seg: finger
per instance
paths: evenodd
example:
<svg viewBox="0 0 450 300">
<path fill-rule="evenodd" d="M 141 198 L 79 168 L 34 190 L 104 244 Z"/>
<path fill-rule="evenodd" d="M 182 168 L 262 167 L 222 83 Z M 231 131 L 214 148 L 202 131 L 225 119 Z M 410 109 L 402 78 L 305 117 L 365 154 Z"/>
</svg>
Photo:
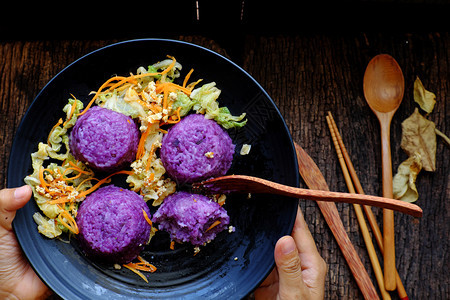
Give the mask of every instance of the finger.
<svg viewBox="0 0 450 300">
<path fill-rule="evenodd" d="M 301 263 L 297 246 L 294 240 L 291 236 L 285 236 L 279 239 L 275 247 L 275 261 L 277 266 L 279 281 L 279 295 L 281 299 L 297 299 L 306 296 L 308 291 L 303 281 Z"/>
<path fill-rule="evenodd" d="M 300 253 L 308 253 L 306 254 L 317 253 L 318 255 L 318 251 L 315 242 L 311 233 L 307 225 L 300 208 L 297 211 L 297 215 L 293 230 L 292 232 L 292 236 L 296 242 L 298 249 Z"/>
<path fill-rule="evenodd" d="M 327 270 L 327 265 L 319 253 L 312 235 L 303 217 L 303 215 L 300 209 L 298 209 L 297 218 L 294 227 L 292 235 L 296 243 L 299 253 L 301 264 L 303 280 L 304 284 L 309 288 L 310 296 L 316 299 L 323 299 L 323 287 L 325 282 L 325 278 Z"/>
<path fill-rule="evenodd" d="M 28 202 L 31 197 L 32 192 L 30 187 L 27 184 L 19 188 L 7 189 L 0 190 L 0 226 L 8 230 L 11 230 L 11 225 L 13 220 L 15 216 L 16 211 L 24 206 Z"/>
</svg>

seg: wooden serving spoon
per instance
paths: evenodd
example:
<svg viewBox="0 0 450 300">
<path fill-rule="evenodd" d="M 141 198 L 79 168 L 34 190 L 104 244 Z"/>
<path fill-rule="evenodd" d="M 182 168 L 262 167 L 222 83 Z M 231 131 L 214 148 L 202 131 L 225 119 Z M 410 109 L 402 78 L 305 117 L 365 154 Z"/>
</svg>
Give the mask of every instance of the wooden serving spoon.
<svg viewBox="0 0 450 300">
<path fill-rule="evenodd" d="M 401 69 L 395 59 L 389 55 L 385 54 L 381 54 L 374 57 L 369 63 L 366 69 L 363 82 L 363 88 L 365 97 L 368 104 L 379 120 L 381 131 L 382 174 L 383 197 L 389 198 L 393 198 L 392 172 L 392 168 L 390 144 L 390 126 L 392 118 L 402 101 L 404 90 L 404 78 Z M 394 214 L 392 210 L 383 209 L 383 233 L 384 255 L 384 278 L 386 290 L 391 291 L 395 290 L 396 286 L 395 267 L 395 250 L 394 227 Z"/>
<path fill-rule="evenodd" d="M 305 189 L 288 186 L 277 183 L 260 178 L 242 175 L 228 175 L 193 184 L 194 191 L 198 190 L 207 191 L 214 193 L 227 193 L 231 192 L 252 193 L 258 193 L 275 194 L 292 197 L 316 201 L 323 201 L 349 203 L 374 206 L 396 210 L 416 217 L 422 217 L 422 210 L 419 206 L 403 201 L 369 195 L 334 192 L 318 190 Z"/>
</svg>

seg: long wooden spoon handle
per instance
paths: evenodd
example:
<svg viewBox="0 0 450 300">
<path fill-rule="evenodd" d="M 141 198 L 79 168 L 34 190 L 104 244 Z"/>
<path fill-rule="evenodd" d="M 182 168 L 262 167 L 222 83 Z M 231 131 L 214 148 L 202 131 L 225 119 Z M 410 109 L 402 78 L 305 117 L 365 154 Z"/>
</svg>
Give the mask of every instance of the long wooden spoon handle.
<svg viewBox="0 0 450 300">
<path fill-rule="evenodd" d="M 211 191 L 251 193 L 260 193 L 275 194 L 317 201 L 322 201 L 348 203 L 374 206 L 396 210 L 416 217 L 422 217 L 422 209 L 418 206 L 414 204 L 392 199 L 368 195 L 343 193 L 318 190 L 305 189 L 288 186 L 277 183 L 260 178 L 243 175 L 229 175 L 211 179 L 198 184 Z"/>
<path fill-rule="evenodd" d="M 422 209 L 416 205 L 402 201 L 369 195 L 343 193 L 337 192 L 313 190 L 290 187 L 271 182 L 264 183 L 271 188 L 264 190 L 265 193 L 274 193 L 309 200 L 348 203 L 366 205 L 374 206 L 394 210 L 417 217 L 421 217 L 422 213 Z"/>
<path fill-rule="evenodd" d="M 383 209 L 383 236 L 384 252 L 383 256 L 384 260 L 384 272 L 385 290 L 392 291 L 396 289 L 396 282 L 395 243 L 394 212 L 389 209 Z M 384 121 L 380 121 L 381 129 L 382 177 L 382 181 L 383 197 L 389 198 L 393 198 L 392 169 L 390 142 L 390 124 L 391 116 L 385 116 L 389 119 Z"/>
</svg>

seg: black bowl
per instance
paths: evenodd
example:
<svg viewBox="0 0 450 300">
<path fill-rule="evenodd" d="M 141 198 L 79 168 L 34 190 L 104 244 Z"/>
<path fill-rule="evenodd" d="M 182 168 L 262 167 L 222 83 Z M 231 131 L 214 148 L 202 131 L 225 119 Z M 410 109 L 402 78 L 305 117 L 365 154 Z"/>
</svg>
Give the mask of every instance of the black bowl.
<svg viewBox="0 0 450 300">
<path fill-rule="evenodd" d="M 243 195 L 230 195 L 227 200 L 226 208 L 236 229 L 234 233 L 223 232 L 195 256 L 191 245 L 177 245 L 174 251 L 169 249 L 168 235 L 160 232 L 141 255 L 159 268 L 156 272 L 148 275 L 149 283 L 144 282 L 141 278 L 124 268 L 117 270 L 110 266 L 96 263 L 85 257 L 79 250 L 76 238 L 72 238 L 69 243 L 48 239 L 39 234 L 31 216 L 39 209 L 33 200 L 18 211 L 13 226 L 23 251 L 38 275 L 57 294 L 66 299 L 177 298 L 242 298 L 252 292 L 269 273 L 274 266 L 273 252 L 275 243 L 282 236 L 291 233 L 298 205 L 297 200 L 270 195 L 254 195 L 249 199 Z M 252 144 L 251 154 L 244 156 L 236 154 L 230 173 L 258 176 L 292 186 L 298 186 L 299 180 L 295 151 L 289 131 L 274 102 L 257 82 L 246 72 L 228 59 L 212 51 L 199 46 L 179 41 L 156 39 L 144 39 L 123 42 L 105 47 L 84 56 L 68 66 L 52 79 L 41 91 L 31 105 L 18 128 L 13 144 L 8 167 L 8 187 L 22 186 L 24 177 L 32 172 L 30 154 L 36 151 L 39 141 L 45 141 L 48 133 L 57 120 L 63 116 L 62 109 L 71 93 L 86 103 L 90 100 L 89 92 L 96 89 L 108 78 L 115 74 L 127 74 L 136 70 L 140 66 L 147 66 L 172 54 L 183 66 L 182 75 L 195 68 L 191 81 L 202 77 L 205 83 L 215 81 L 222 92 L 219 99 L 221 106 L 227 106 L 233 114 L 247 113 L 248 124 L 241 129 L 229 131 L 238 152 L 243 143 Z M 118 177 L 114 183 L 124 185 L 124 178 Z"/>
</svg>

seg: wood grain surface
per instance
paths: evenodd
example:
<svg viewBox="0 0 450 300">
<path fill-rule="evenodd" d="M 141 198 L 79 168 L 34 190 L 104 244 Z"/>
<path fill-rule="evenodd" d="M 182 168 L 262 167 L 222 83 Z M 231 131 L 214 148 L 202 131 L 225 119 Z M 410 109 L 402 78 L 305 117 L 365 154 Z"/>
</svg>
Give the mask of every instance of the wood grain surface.
<svg viewBox="0 0 450 300">
<path fill-rule="evenodd" d="M 440 131 L 450 135 L 450 35 L 446 32 L 393 33 L 357 32 L 345 34 L 305 33 L 277 35 L 251 32 L 230 38 L 196 35 L 170 35 L 164 37 L 179 39 L 205 46 L 231 58 L 251 74 L 262 85 L 275 101 L 285 119 L 294 140 L 302 146 L 318 165 L 332 191 L 347 191 L 326 123 L 326 111 L 332 112 L 362 185 L 366 194 L 381 195 L 381 167 L 380 134 L 378 121 L 364 100 L 362 83 L 365 67 L 371 58 L 380 53 L 388 53 L 397 60 L 405 76 L 405 97 L 391 124 L 391 141 L 393 173 L 407 156 L 400 148 L 401 122 L 413 112 L 416 105 L 413 101 L 413 82 L 418 75 L 426 88 L 437 95 L 435 110 L 426 118 L 435 122 Z M 446 203 L 450 199 L 449 174 L 449 148 L 438 138 L 436 172 L 421 172 L 417 181 L 419 199 L 416 203 L 423 209 L 423 217 L 419 220 L 403 214 L 395 214 L 396 258 L 397 268 L 410 299 L 450 299 L 449 268 L 450 212 Z M 19 122 L 34 98 L 47 82 L 67 65 L 88 52 L 116 41 L 110 40 L 58 40 L 0 41 L 0 187 L 5 187 L 7 164 L 12 141 Z M 325 222 L 316 203 L 304 201 L 300 204 L 321 254 L 329 266 L 326 282 L 326 299 L 361 299 L 359 290 L 331 232 Z M 375 286 L 376 282 L 352 206 L 347 204 L 337 204 L 342 221 Z M 374 213 L 381 225 L 382 211 L 374 208 Z M 398 299 L 397 293 L 391 292 L 392 299 Z M 302 181 L 300 187 L 307 188 Z"/>
</svg>

